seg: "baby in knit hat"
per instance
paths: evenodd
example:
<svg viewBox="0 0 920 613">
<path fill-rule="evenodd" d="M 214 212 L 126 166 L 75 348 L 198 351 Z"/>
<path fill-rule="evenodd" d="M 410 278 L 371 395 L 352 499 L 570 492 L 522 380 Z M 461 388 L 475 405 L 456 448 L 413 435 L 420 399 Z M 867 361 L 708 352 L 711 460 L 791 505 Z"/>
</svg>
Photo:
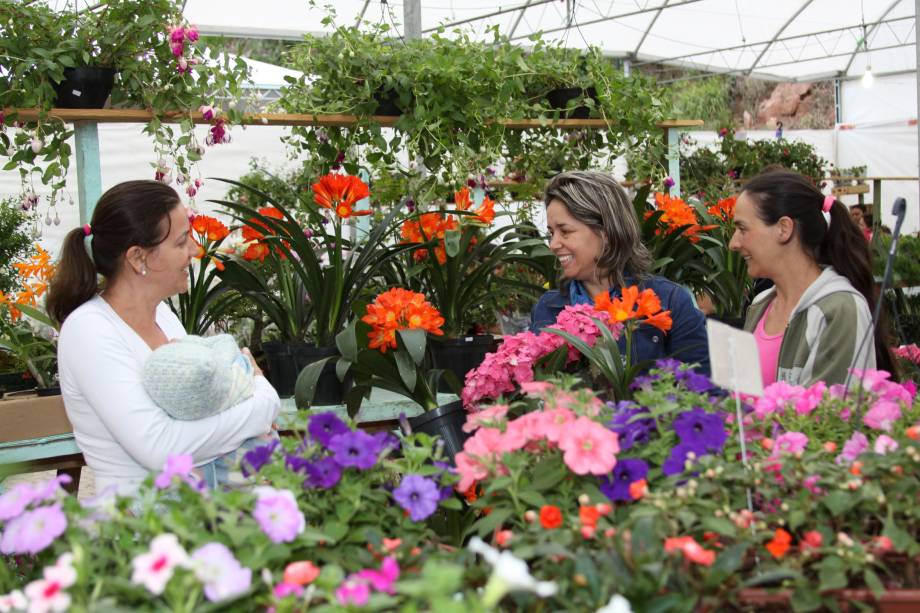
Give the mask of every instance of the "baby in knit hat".
<svg viewBox="0 0 920 613">
<path fill-rule="evenodd" d="M 143 380 L 144 387 L 151 399 L 171 417 L 178 420 L 196 420 L 211 416 L 228 409 L 252 397 L 254 372 L 250 359 L 240 351 L 234 338 L 229 333 L 208 337 L 190 335 L 177 339 L 154 350 L 144 365 Z M 243 482 L 243 477 L 236 469 L 246 452 L 256 447 L 268 444 L 277 439 L 277 433 L 247 439 L 240 448 L 198 468 L 209 485 Z"/>
</svg>

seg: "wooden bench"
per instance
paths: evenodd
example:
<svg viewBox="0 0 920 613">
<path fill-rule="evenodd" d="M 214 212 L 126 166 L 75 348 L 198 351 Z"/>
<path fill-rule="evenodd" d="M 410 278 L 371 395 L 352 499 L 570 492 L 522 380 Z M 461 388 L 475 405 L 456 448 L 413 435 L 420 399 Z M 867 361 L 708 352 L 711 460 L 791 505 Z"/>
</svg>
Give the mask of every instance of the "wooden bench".
<svg viewBox="0 0 920 613">
<path fill-rule="evenodd" d="M 74 493 L 78 490 L 82 468 L 86 463 L 77 445 L 60 396 L 40 398 L 30 394 L 0 401 L 0 423 L 4 424 L 0 432 L 0 482 L 3 476 L 56 469 L 58 475 L 67 474 L 73 479 L 67 490 Z M 421 406 L 389 391 L 375 389 L 370 399 L 362 404 L 356 420 L 360 428 L 370 431 L 391 430 L 398 428 L 399 416 L 414 417 L 422 413 Z M 299 421 L 293 398 L 282 399 L 282 407 L 277 421 L 280 433 L 291 435 L 306 429 L 306 423 Z M 344 404 L 324 407 L 315 407 L 311 412 L 331 411 L 345 418 L 347 414 Z M 443 404 L 456 400 L 457 396 L 450 394 L 439 394 L 438 400 Z"/>
</svg>

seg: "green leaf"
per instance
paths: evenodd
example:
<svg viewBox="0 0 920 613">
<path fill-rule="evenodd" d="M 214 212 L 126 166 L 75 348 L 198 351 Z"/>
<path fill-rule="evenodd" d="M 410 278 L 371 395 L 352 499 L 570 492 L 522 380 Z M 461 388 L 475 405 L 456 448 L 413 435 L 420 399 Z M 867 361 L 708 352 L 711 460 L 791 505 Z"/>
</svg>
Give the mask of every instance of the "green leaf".
<svg viewBox="0 0 920 613">
<path fill-rule="evenodd" d="M 822 592 L 828 590 L 845 588 L 848 584 L 845 564 L 842 559 L 836 556 L 830 556 L 825 558 L 818 564 L 819 572 L 819 588 Z"/>
<path fill-rule="evenodd" d="M 795 611 L 811 611 L 819 609 L 823 605 L 819 591 L 809 584 L 803 582 L 797 585 L 793 593 L 791 601 L 792 606 Z"/>
<path fill-rule="evenodd" d="M 737 534 L 737 529 L 734 523 L 723 517 L 715 517 L 712 516 L 703 518 L 701 522 L 702 526 L 705 530 L 715 532 L 724 536 L 733 537 Z"/>
<path fill-rule="evenodd" d="M 822 502 L 834 516 L 840 516 L 847 512 L 859 500 L 848 492 L 836 491 L 822 498 Z"/>
<path fill-rule="evenodd" d="M 869 568 L 866 568 L 863 575 L 866 584 L 872 592 L 876 599 L 881 598 L 885 591 L 885 589 L 880 579 L 873 569 Z"/>
<path fill-rule="evenodd" d="M 907 552 L 915 543 L 911 535 L 896 524 L 893 517 L 889 516 L 886 520 L 884 524 L 882 535 L 890 538 L 895 550 L 899 552 Z"/>
<path fill-rule="evenodd" d="M 318 380 L 326 363 L 335 358 L 332 356 L 309 364 L 302 369 L 297 378 L 294 391 L 295 403 L 298 409 L 308 408 L 314 397 Z"/>
<path fill-rule="evenodd" d="M 512 509 L 503 508 L 505 509 L 495 509 L 488 515 L 480 519 L 474 524 L 473 529 L 477 531 L 480 536 L 486 536 L 495 530 L 495 528 L 504 523 L 507 518 L 512 514 Z"/>
<path fill-rule="evenodd" d="M 349 325 L 336 336 L 336 345 L 339 351 L 342 356 L 352 362 L 357 361 L 358 353 L 358 348 L 356 332 L 356 326 L 357 320 L 353 320 Z"/>
<path fill-rule="evenodd" d="M 406 353 L 397 349 L 392 353 L 398 370 L 401 381 L 408 391 L 414 390 L 417 382 L 417 375 L 415 367 L 410 356 Z"/>
<path fill-rule="evenodd" d="M 424 361 L 427 337 L 425 330 L 415 329 L 411 330 L 399 330 L 398 334 L 409 354 L 416 365 L 420 366 Z M 408 386 L 411 389 L 415 386 Z"/>
<path fill-rule="evenodd" d="M 453 258 L 459 254 L 460 250 L 460 246 L 461 232 L 458 230 L 449 230 L 445 232 L 444 239 L 446 253 L 448 257 Z"/>
</svg>

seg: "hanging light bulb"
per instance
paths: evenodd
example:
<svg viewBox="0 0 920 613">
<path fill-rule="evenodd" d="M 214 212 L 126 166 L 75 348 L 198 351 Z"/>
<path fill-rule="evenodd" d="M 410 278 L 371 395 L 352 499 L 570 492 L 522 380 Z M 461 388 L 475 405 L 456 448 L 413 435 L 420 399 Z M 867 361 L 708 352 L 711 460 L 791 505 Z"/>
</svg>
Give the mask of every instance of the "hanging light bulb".
<svg viewBox="0 0 920 613">
<path fill-rule="evenodd" d="M 870 65 L 867 65 L 866 69 L 861 79 L 862 86 L 865 88 L 871 88 L 874 83 L 874 76 Z"/>
</svg>

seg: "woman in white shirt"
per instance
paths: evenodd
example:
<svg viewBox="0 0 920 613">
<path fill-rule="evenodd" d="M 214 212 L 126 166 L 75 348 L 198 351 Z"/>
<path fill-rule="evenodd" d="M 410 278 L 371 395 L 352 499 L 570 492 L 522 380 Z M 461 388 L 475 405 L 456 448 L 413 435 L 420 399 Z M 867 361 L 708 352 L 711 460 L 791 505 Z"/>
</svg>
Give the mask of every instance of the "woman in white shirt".
<svg viewBox="0 0 920 613">
<path fill-rule="evenodd" d="M 191 454 L 199 466 L 238 448 L 246 439 L 269 432 L 280 406 L 279 396 L 258 370 L 253 397 L 228 410 L 197 421 L 173 421 L 145 392 L 142 381 L 144 362 L 156 348 L 186 334 L 182 325 L 163 300 L 188 289 L 188 267 L 198 248 L 189 233 L 189 217 L 175 190 L 157 181 L 130 181 L 114 186 L 99 199 L 90 224 L 71 231 L 64 240 L 60 261 L 48 295 L 48 313 L 62 324 L 58 345 L 59 374 L 66 412 L 74 428 L 75 438 L 101 489 L 115 483 L 120 493 L 132 493 L 149 472 L 160 470 L 170 455 Z"/>
</svg>

